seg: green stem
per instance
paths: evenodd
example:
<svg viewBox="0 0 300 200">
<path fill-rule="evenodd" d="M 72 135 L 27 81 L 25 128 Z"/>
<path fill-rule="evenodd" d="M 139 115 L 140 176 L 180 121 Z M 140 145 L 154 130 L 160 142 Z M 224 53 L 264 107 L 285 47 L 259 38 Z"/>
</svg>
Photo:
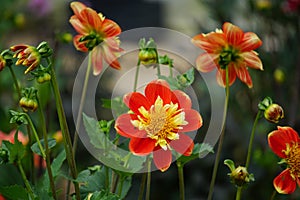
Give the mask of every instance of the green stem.
<svg viewBox="0 0 300 200">
<path fill-rule="evenodd" d="M 147 177 L 146 192 L 146 200 L 150 200 L 150 196 L 151 182 L 151 160 L 149 156 L 148 161 L 148 168 Z"/>
<path fill-rule="evenodd" d="M 20 87 L 18 83 L 18 81 L 14 72 L 11 66 L 9 66 L 9 69 L 13 79 L 14 83 L 15 86 L 18 94 L 19 99 L 21 99 L 22 95 L 21 96 L 21 91 Z"/>
<path fill-rule="evenodd" d="M 159 59 L 158 53 L 156 47 L 155 50 L 156 56 L 156 60 L 157 66 L 156 64 L 157 70 L 157 76 L 160 76 L 161 74 L 160 68 Z"/>
<path fill-rule="evenodd" d="M 92 66 L 92 54 L 90 51 L 88 59 L 88 64 L 85 77 L 84 83 L 82 91 L 82 95 L 80 101 L 79 108 L 76 121 L 75 131 L 73 143 L 73 153 L 75 159 L 77 146 L 78 140 L 78 130 L 79 130 L 82 117 L 82 113 L 85 100 L 86 96 L 87 88 L 89 80 L 89 78 Z"/>
<path fill-rule="evenodd" d="M 184 180 L 183 165 L 181 164 L 182 163 L 177 161 L 178 174 L 179 182 L 180 198 L 180 200 L 184 200 L 185 198 L 185 193 Z"/>
<path fill-rule="evenodd" d="M 171 64 L 169 64 L 169 76 L 172 77 L 173 77 L 173 65 Z"/>
<path fill-rule="evenodd" d="M 23 114 L 27 119 L 31 128 L 32 131 L 37 142 L 39 148 L 41 152 L 43 159 L 47 158 L 46 157 L 46 155 L 42 145 L 41 144 L 39 137 L 35 128 L 31 119 L 28 114 L 24 113 Z"/>
<path fill-rule="evenodd" d="M 52 170 L 50 160 L 50 152 L 48 142 L 48 136 L 46 128 L 45 118 L 43 112 L 41 108 L 40 98 L 39 97 L 37 98 L 38 104 L 38 108 L 39 116 L 41 124 L 43 136 L 45 146 L 45 150 L 46 158 L 45 156 L 46 162 L 46 166 L 49 178 L 51 190 L 52 190 L 52 195 L 55 200 L 57 199 L 55 185 Z"/>
<path fill-rule="evenodd" d="M 242 187 L 238 186 L 240 187 L 237 187 L 236 198 L 236 200 L 240 200 L 241 198 L 242 191 Z"/>
<path fill-rule="evenodd" d="M 218 145 L 218 147 L 216 155 L 216 159 L 215 159 L 213 171 L 212 178 L 210 185 L 208 197 L 208 200 L 211 200 L 212 198 L 214 187 L 218 169 L 222 147 L 224 139 L 225 132 L 225 128 L 227 116 L 227 112 L 229 99 L 229 71 L 227 66 L 226 68 L 226 88 L 225 86 L 226 93 L 226 97 L 224 106 L 223 117 L 223 126 L 220 137 Z"/>
<path fill-rule="evenodd" d="M 133 91 L 136 92 L 137 88 L 138 79 L 140 66 L 140 60 L 138 60 L 136 71 L 135 75 L 134 86 Z"/>
<path fill-rule="evenodd" d="M 118 194 L 120 198 L 122 194 L 122 192 L 123 186 L 125 178 L 125 177 L 122 176 L 120 182 L 118 190 Z"/>
<path fill-rule="evenodd" d="M 52 63 L 50 59 L 48 57 L 47 61 L 49 66 L 51 70 L 51 85 L 54 93 L 57 110 L 58 117 L 63 137 L 63 140 L 64 146 L 67 156 L 68 165 L 69 165 L 72 177 L 75 180 L 77 177 L 77 171 L 72 149 L 72 144 L 68 127 L 66 120 L 65 114 L 62 103 L 61 97 L 58 86 L 55 72 L 53 66 L 52 68 Z M 73 182 L 74 184 L 75 191 L 77 200 L 80 200 L 80 196 L 79 185 L 77 182 Z M 68 194 L 65 195 L 69 196 Z"/>
<path fill-rule="evenodd" d="M 31 199 L 35 199 L 35 196 L 28 180 L 27 179 L 25 172 L 23 168 L 20 160 L 18 160 L 17 163 L 18 167 L 24 182 L 28 192 L 31 198 Z"/>
<path fill-rule="evenodd" d="M 274 190 L 270 199 L 270 200 L 274 200 L 277 193 L 277 192 L 278 191 Z"/>
<path fill-rule="evenodd" d="M 142 200 L 143 198 L 143 196 L 145 188 L 147 177 L 147 173 L 144 173 L 142 176 L 141 183 L 139 191 L 138 200 Z"/>
</svg>

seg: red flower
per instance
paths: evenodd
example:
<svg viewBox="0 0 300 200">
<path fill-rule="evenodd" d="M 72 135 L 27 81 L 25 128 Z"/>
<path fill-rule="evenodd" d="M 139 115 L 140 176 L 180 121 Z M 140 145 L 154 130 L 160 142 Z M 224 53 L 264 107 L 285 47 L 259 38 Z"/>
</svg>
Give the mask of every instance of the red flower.
<svg viewBox="0 0 300 200">
<path fill-rule="evenodd" d="M 167 82 L 163 80 L 156 80 L 149 83 L 145 89 L 145 95 L 138 92 L 133 92 L 124 96 L 124 103 L 130 108 L 131 112 L 118 117 L 116 121 L 115 128 L 119 134 L 130 139 L 129 148 L 133 154 L 143 156 L 148 155 L 153 152 L 154 163 L 159 170 L 164 171 L 168 169 L 172 160 L 172 154 L 171 150 L 174 150 L 181 154 L 187 156 L 191 155 L 194 145 L 193 140 L 183 132 L 188 132 L 196 130 L 202 126 L 202 119 L 199 113 L 191 108 L 192 103 L 188 95 L 179 90 L 171 91 Z"/>
<path fill-rule="evenodd" d="M 5 200 L 5 199 L 0 193 L 0 200 Z"/>
<path fill-rule="evenodd" d="M 3 133 L 5 132 L 0 131 L 0 146 L 2 145 L 2 141 L 4 140 L 8 141 L 12 143 L 14 143 L 14 136 L 16 132 L 16 130 L 12 130 L 9 134 Z M 29 141 L 29 140 L 28 136 L 23 133 L 20 131 L 18 131 L 18 139 L 23 145 L 27 145 Z"/>
<path fill-rule="evenodd" d="M 229 85 L 233 84 L 237 76 L 242 81 L 250 88 L 252 87 L 252 80 L 249 74 L 247 67 L 263 70 L 262 62 L 259 58 L 257 53 L 253 50 L 257 48 L 262 45 L 262 42 L 255 33 L 251 32 L 244 33 L 240 28 L 228 22 L 223 24 L 222 30 L 217 29 L 216 32 L 211 32 L 207 34 L 200 34 L 195 36 L 192 40 L 193 44 L 206 51 L 206 52 L 199 55 L 196 61 L 197 69 L 203 72 L 209 72 L 216 68 L 217 68 L 217 80 L 220 85 L 225 86 L 226 84 L 226 74 L 224 69 L 228 66 L 229 74 Z"/>
<path fill-rule="evenodd" d="M 112 67 L 116 69 L 120 69 L 121 67 L 119 63 L 116 59 L 119 52 L 123 51 L 119 46 L 120 41 L 117 37 L 121 32 L 121 28 L 114 21 L 107 19 L 101 14 L 79 2 L 72 2 L 71 7 L 75 15 L 71 16 L 70 22 L 75 29 L 78 33 L 73 39 L 76 49 L 83 52 L 92 51 L 92 60 L 94 68 L 94 75 L 98 75 L 101 71 L 103 66 L 103 59 Z"/>
<path fill-rule="evenodd" d="M 300 139 L 298 133 L 293 129 L 289 127 L 278 127 L 278 130 L 272 131 L 274 132 L 269 133 L 268 138 L 268 142 L 270 147 L 276 155 L 277 154 L 281 159 L 282 157 L 284 161 L 287 165 L 287 168 L 276 177 L 273 182 L 274 186 L 278 193 L 286 194 L 290 194 L 294 192 L 296 188 L 297 184 L 300 185 Z"/>
</svg>

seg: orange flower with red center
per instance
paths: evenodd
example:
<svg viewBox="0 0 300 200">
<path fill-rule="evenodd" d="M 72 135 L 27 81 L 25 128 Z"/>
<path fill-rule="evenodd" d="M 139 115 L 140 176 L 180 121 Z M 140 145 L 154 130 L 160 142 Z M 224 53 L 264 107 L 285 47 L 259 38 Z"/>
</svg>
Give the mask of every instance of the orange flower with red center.
<svg viewBox="0 0 300 200">
<path fill-rule="evenodd" d="M 228 68 L 229 80 L 229 85 L 232 85 L 236 78 L 237 77 L 243 82 L 250 88 L 252 87 L 252 80 L 248 71 L 247 67 L 263 70 L 263 66 L 261 61 L 257 53 L 253 50 L 262 45 L 262 42 L 254 32 L 248 32 L 244 33 L 240 28 L 228 22 L 223 24 L 222 30 L 217 29 L 215 32 L 211 32 L 207 34 L 201 34 L 197 35 L 192 39 L 192 43 L 198 47 L 206 51 L 206 52 L 200 54 L 196 61 L 196 65 L 198 70 L 204 72 L 209 72 L 216 68 L 217 68 L 217 80 L 220 85 L 225 86 L 226 84 L 226 68 Z"/>
<path fill-rule="evenodd" d="M 103 59 L 112 67 L 116 69 L 120 69 L 121 67 L 117 59 L 118 53 L 123 51 L 119 46 L 120 42 L 117 36 L 121 33 L 121 29 L 118 24 L 111 20 L 106 18 L 101 14 L 79 2 L 72 2 L 71 7 L 75 15 L 71 16 L 70 22 L 74 28 L 78 33 L 73 39 L 74 45 L 77 50 L 84 52 L 92 51 L 92 61 L 94 68 L 94 76 L 100 74 L 103 67 Z"/>
<path fill-rule="evenodd" d="M 269 133 L 268 138 L 268 142 L 270 147 L 276 155 L 283 159 L 282 163 L 283 162 L 287 164 L 287 168 L 276 177 L 273 182 L 274 186 L 278 193 L 285 194 L 290 194 L 294 192 L 296 188 L 297 184 L 300 185 L 300 139 L 298 134 L 295 130 L 290 127 L 278 127 L 278 130 L 272 131 L 274 132 Z"/>
<path fill-rule="evenodd" d="M 183 132 L 195 131 L 202 126 L 202 119 L 199 113 L 191 108 L 192 104 L 188 95 L 179 90 L 171 91 L 167 82 L 163 80 L 156 80 L 149 83 L 145 89 L 145 95 L 138 92 L 133 92 L 124 96 L 124 103 L 130 108 L 130 112 L 119 116 L 116 121 L 115 128 L 119 134 L 125 137 L 130 138 L 129 149 L 133 154 L 143 156 L 148 155 L 153 152 L 153 157 L 154 163 L 159 170 L 164 171 L 168 169 L 172 160 L 172 149 L 179 153 L 186 156 L 191 155 L 194 145 L 193 140 Z"/>
</svg>

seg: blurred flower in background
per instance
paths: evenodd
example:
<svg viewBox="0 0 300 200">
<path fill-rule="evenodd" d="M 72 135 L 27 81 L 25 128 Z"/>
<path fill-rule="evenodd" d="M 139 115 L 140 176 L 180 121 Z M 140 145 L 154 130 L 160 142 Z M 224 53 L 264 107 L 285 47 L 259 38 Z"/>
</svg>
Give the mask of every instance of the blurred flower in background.
<svg viewBox="0 0 300 200">
<path fill-rule="evenodd" d="M 31 12 L 41 17 L 44 16 L 48 14 L 52 11 L 52 2 L 54 1 L 48 0 L 30 0 L 28 3 L 28 7 Z"/>
</svg>

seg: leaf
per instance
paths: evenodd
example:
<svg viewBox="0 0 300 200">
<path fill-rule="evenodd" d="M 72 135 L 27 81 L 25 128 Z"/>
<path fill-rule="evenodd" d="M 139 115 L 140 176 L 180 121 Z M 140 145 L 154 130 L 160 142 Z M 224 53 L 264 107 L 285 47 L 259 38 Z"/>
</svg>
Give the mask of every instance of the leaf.
<svg viewBox="0 0 300 200">
<path fill-rule="evenodd" d="M 224 159 L 224 164 L 228 166 L 231 172 L 232 172 L 236 169 L 235 164 L 232 160 L 228 159 L 226 159 L 225 161 Z"/>
<path fill-rule="evenodd" d="M 9 197 L 10 200 L 29 200 L 27 192 L 22 186 L 18 185 L 10 185 L 12 186 L 8 186 L 0 187 L 0 193 L 5 197 Z"/>
<path fill-rule="evenodd" d="M 101 200 L 99 199 L 104 200 L 121 200 L 118 196 L 118 195 L 104 191 L 96 191 L 98 192 L 91 193 L 83 200 Z"/>
<path fill-rule="evenodd" d="M 23 184 L 23 178 L 22 180 L 21 175 L 17 169 L 17 167 L 15 165 L 11 164 L 4 164 L 0 165 L 0 187 L 12 185 L 16 184 L 21 185 Z"/>
<path fill-rule="evenodd" d="M 102 103 L 102 107 L 110 109 L 114 111 L 116 115 L 117 116 L 118 116 L 129 111 L 128 107 L 124 104 L 123 99 L 122 97 L 116 97 L 112 99 L 105 99 L 103 98 L 101 99 Z"/>
<path fill-rule="evenodd" d="M 39 147 L 37 142 L 36 142 L 31 146 L 31 150 L 35 153 L 41 156 L 42 156 L 42 154 Z M 56 140 L 54 138 L 50 138 L 49 140 L 48 138 L 48 147 L 49 149 L 53 148 L 56 144 Z M 45 148 L 44 139 L 41 139 L 40 142 L 44 150 L 45 150 Z"/>
<path fill-rule="evenodd" d="M 7 150 L 8 151 L 9 159 L 9 163 L 13 163 L 18 160 L 22 160 L 23 156 L 24 157 L 26 149 L 25 148 L 22 143 L 18 140 L 18 132 L 16 132 L 16 134 L 14 136 L 14 144 L 13 144 L 8 141 L 2 141 L 2 148 Z"/>
</svg>

